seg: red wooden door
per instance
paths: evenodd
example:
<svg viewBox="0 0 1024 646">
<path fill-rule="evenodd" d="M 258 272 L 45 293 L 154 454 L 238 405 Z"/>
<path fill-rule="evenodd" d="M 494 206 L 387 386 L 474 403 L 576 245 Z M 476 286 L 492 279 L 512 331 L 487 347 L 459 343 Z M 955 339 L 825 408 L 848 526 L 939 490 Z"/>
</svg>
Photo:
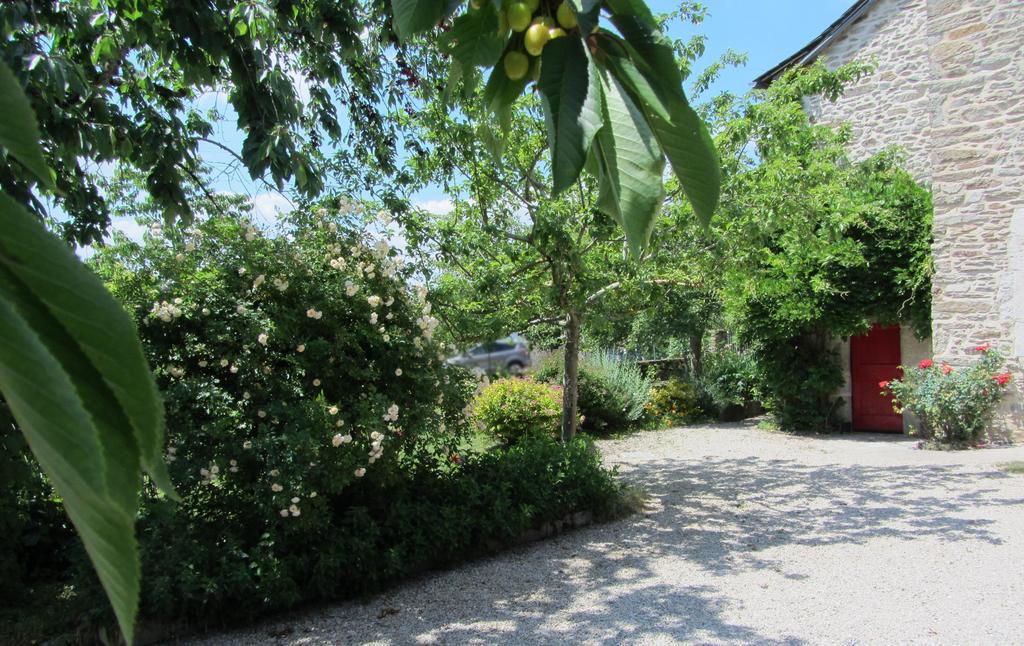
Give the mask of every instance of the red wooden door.
<svg viewBox="0 0 1024 646">
<path fill-rule="evenodd" d="M 880 395 L 879 383 L 901 376 L 899 365 L 901 361 L 900 326 L 881 327 L 876 325 L 867 334 L 850 338 L 850 349 L 852 413 L 852 425 L 854 430 L 903 432 L 902 416 L 893 411 L 891 397 Z"/>
</svg>

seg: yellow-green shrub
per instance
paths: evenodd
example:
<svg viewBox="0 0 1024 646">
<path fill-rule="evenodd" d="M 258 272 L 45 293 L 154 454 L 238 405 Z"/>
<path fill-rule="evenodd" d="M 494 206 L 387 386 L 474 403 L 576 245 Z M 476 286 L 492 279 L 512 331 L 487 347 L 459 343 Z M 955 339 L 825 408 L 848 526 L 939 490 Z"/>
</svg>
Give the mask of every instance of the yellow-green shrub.
<svg viewBox="0 0 1024 646">
<path fill-rule="evenodd" d="M 692 422 L 700 416 L 701 412 L 697 391 L 693 385 L 678 378 L 673 377 L 667 381 L 652 388 L 650 397 L 646 408 L 647 414 L 662 426 L 672 426 Z"/>
<path fill-rule="evenodd" d="M 561 413 L 561 387 L 540 383 L 528 378 L 506 378 L 494 381 L 482 390 L 472 402 L 473 419 L 480 429 L 508 444 L 514 443 L 527 436 L 542 435 L 553 435 L 558 432 Z"/>
</svg>

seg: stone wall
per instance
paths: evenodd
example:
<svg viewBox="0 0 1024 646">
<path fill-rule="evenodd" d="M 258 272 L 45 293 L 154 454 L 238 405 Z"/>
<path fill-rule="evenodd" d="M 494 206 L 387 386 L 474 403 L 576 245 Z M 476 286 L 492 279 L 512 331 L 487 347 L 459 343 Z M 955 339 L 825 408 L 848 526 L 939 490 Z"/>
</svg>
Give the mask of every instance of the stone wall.
<svg viewBox="0 0 1024 646">
<path fill-rule="evenodd" d="M 932 185 L 935 208 L 934 237 L 935 277 L 933 281 L 933 346 L 937 357 L 955 364 L 964 362 L 977 342 L 989 341 L 1010 357 L 1015 374 L 1015 397 L 1006 403 L 1001 420 L 1007 430 L 1022 430 L 1021 368 L 1024 357 L 1024 101 L 1024 2 L 1001 0 L 927 0 L 927 37 L 932 75 L 931 151 Z"/>
<path fill-rule="evenodd" d="M 1024 362 L 1024 100 L 1024 2 L 1005 0 L 878 0 L 867 12 L 824 49 L 821 57 L 833 68 L 852 60 L 874 61 L 877 71 L 854 85 L 834 104 L 815 97 L 805 102 L 810 115 L 820 122 L 852 124 L 854 158 L 862 158 L 890 145 L 905 147 L 911 172 L 933 189 L 935 209 L 934 225 L 933 334 L 931 347 L 905 340 L 904 361 L 934 352 L 937 358 L 958 366 L 971 360 L 973 345 L 988 340 L 1008 356 L 1015 375 L 1015 391 L 1002 410 L 1000 424 L 1007 431 L 1024 429 L 1021 367 Z"/>
<path fill-rule="evenodd" d="M 830 123 L 849 123 L 852 128 L 852 148 L 856 158 L 867 157 L 889 146 L 898 145 L 906 149 L 908 168 L 918 180 L 927 183 L 931 180 L 929 129 L 931 105 L 928 89 L 930 82 L 926 25 L 926 0 L 879 0 L 869 11 L 842 32 L 822 53 L 823 62 L 832 69 L 855 60 L 874 63 L 877 70 L 849 88 L 837 102 L 832 103 L 818 97 L 810 97 L 805 104 L 812 119 Z"/>
</svg>

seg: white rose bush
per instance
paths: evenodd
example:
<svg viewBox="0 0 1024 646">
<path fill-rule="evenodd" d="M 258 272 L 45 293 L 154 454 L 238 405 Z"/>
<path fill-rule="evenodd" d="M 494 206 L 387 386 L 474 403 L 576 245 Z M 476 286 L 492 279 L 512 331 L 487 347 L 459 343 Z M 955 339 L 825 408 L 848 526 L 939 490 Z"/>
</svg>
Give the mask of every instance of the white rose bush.
<svg viewBox="0 0 1024 646">
<path fill-rule="evenodd" d="M 467 431 L 463 410 L 472 387 L 467 373 L 442 363 L 426 292 L 417 285 L 395 251 L 361 231 L 358 206 L 342 200 L 343 210 L 326 208 L 292 216 L 278 232 L 266 233 L 247 221 L 225 216 L 210 217 L 189 229 L 164 230 L 154 222 L 141 245 L 122 239 L 100 251 L 91 263 L 137 320 L 148 358 L 166 402 L 168 443 L 166 460 L 183 502 L 174 504 L 150 491 L 140 521 L 144 575 L 154 575 L 143 594 L 143 605 L 183 615 L 206 615 L 225 595 L 261 606 L 287 605 L 320 593 L 328 597 L 353 568 L 338 568 L 351 553 L 344 540 L 312 549 L 297 549 L 332 531 L 368 502 L 358 489 L 387 486 L 415 469 L 449 462 Z"/>
</svg>

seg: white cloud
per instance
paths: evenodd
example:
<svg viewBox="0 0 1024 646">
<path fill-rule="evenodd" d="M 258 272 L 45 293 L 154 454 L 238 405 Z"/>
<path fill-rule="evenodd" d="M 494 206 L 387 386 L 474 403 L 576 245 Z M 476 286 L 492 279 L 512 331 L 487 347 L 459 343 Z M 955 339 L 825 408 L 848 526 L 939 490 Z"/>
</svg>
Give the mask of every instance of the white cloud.
<svg viewBox="0 0 1024 646">
<path fill-rule="evenodd" d="M 453 202 L 449 199 L 445 198 L 444 199 L 434 200 L 428 200 L 414 203 L 415 207 L 431 213 L 443 215 L 449 213 L 453 210 L 454 206 Z"/>
<path fill-rule="evenodd" d="M 110 231 L 107 237 L 112 238 L 113 232 L 117 231 L 123 234 L 133 241 L 141 244 L 143 240 L 143 235 L 147 227 L 138 223 L 132 218 L 116 218 L 111 221 Z"/>
<path fill-rule="evenodd" d="M 255 195 L 252 199 L 252 211 L 254 218 L 265 224 L 271 224 L 275 222 L 279 216 L 295 209 L 294 204 L 285 196 L 279 193 L 267 192 Z"/>
</svg>

